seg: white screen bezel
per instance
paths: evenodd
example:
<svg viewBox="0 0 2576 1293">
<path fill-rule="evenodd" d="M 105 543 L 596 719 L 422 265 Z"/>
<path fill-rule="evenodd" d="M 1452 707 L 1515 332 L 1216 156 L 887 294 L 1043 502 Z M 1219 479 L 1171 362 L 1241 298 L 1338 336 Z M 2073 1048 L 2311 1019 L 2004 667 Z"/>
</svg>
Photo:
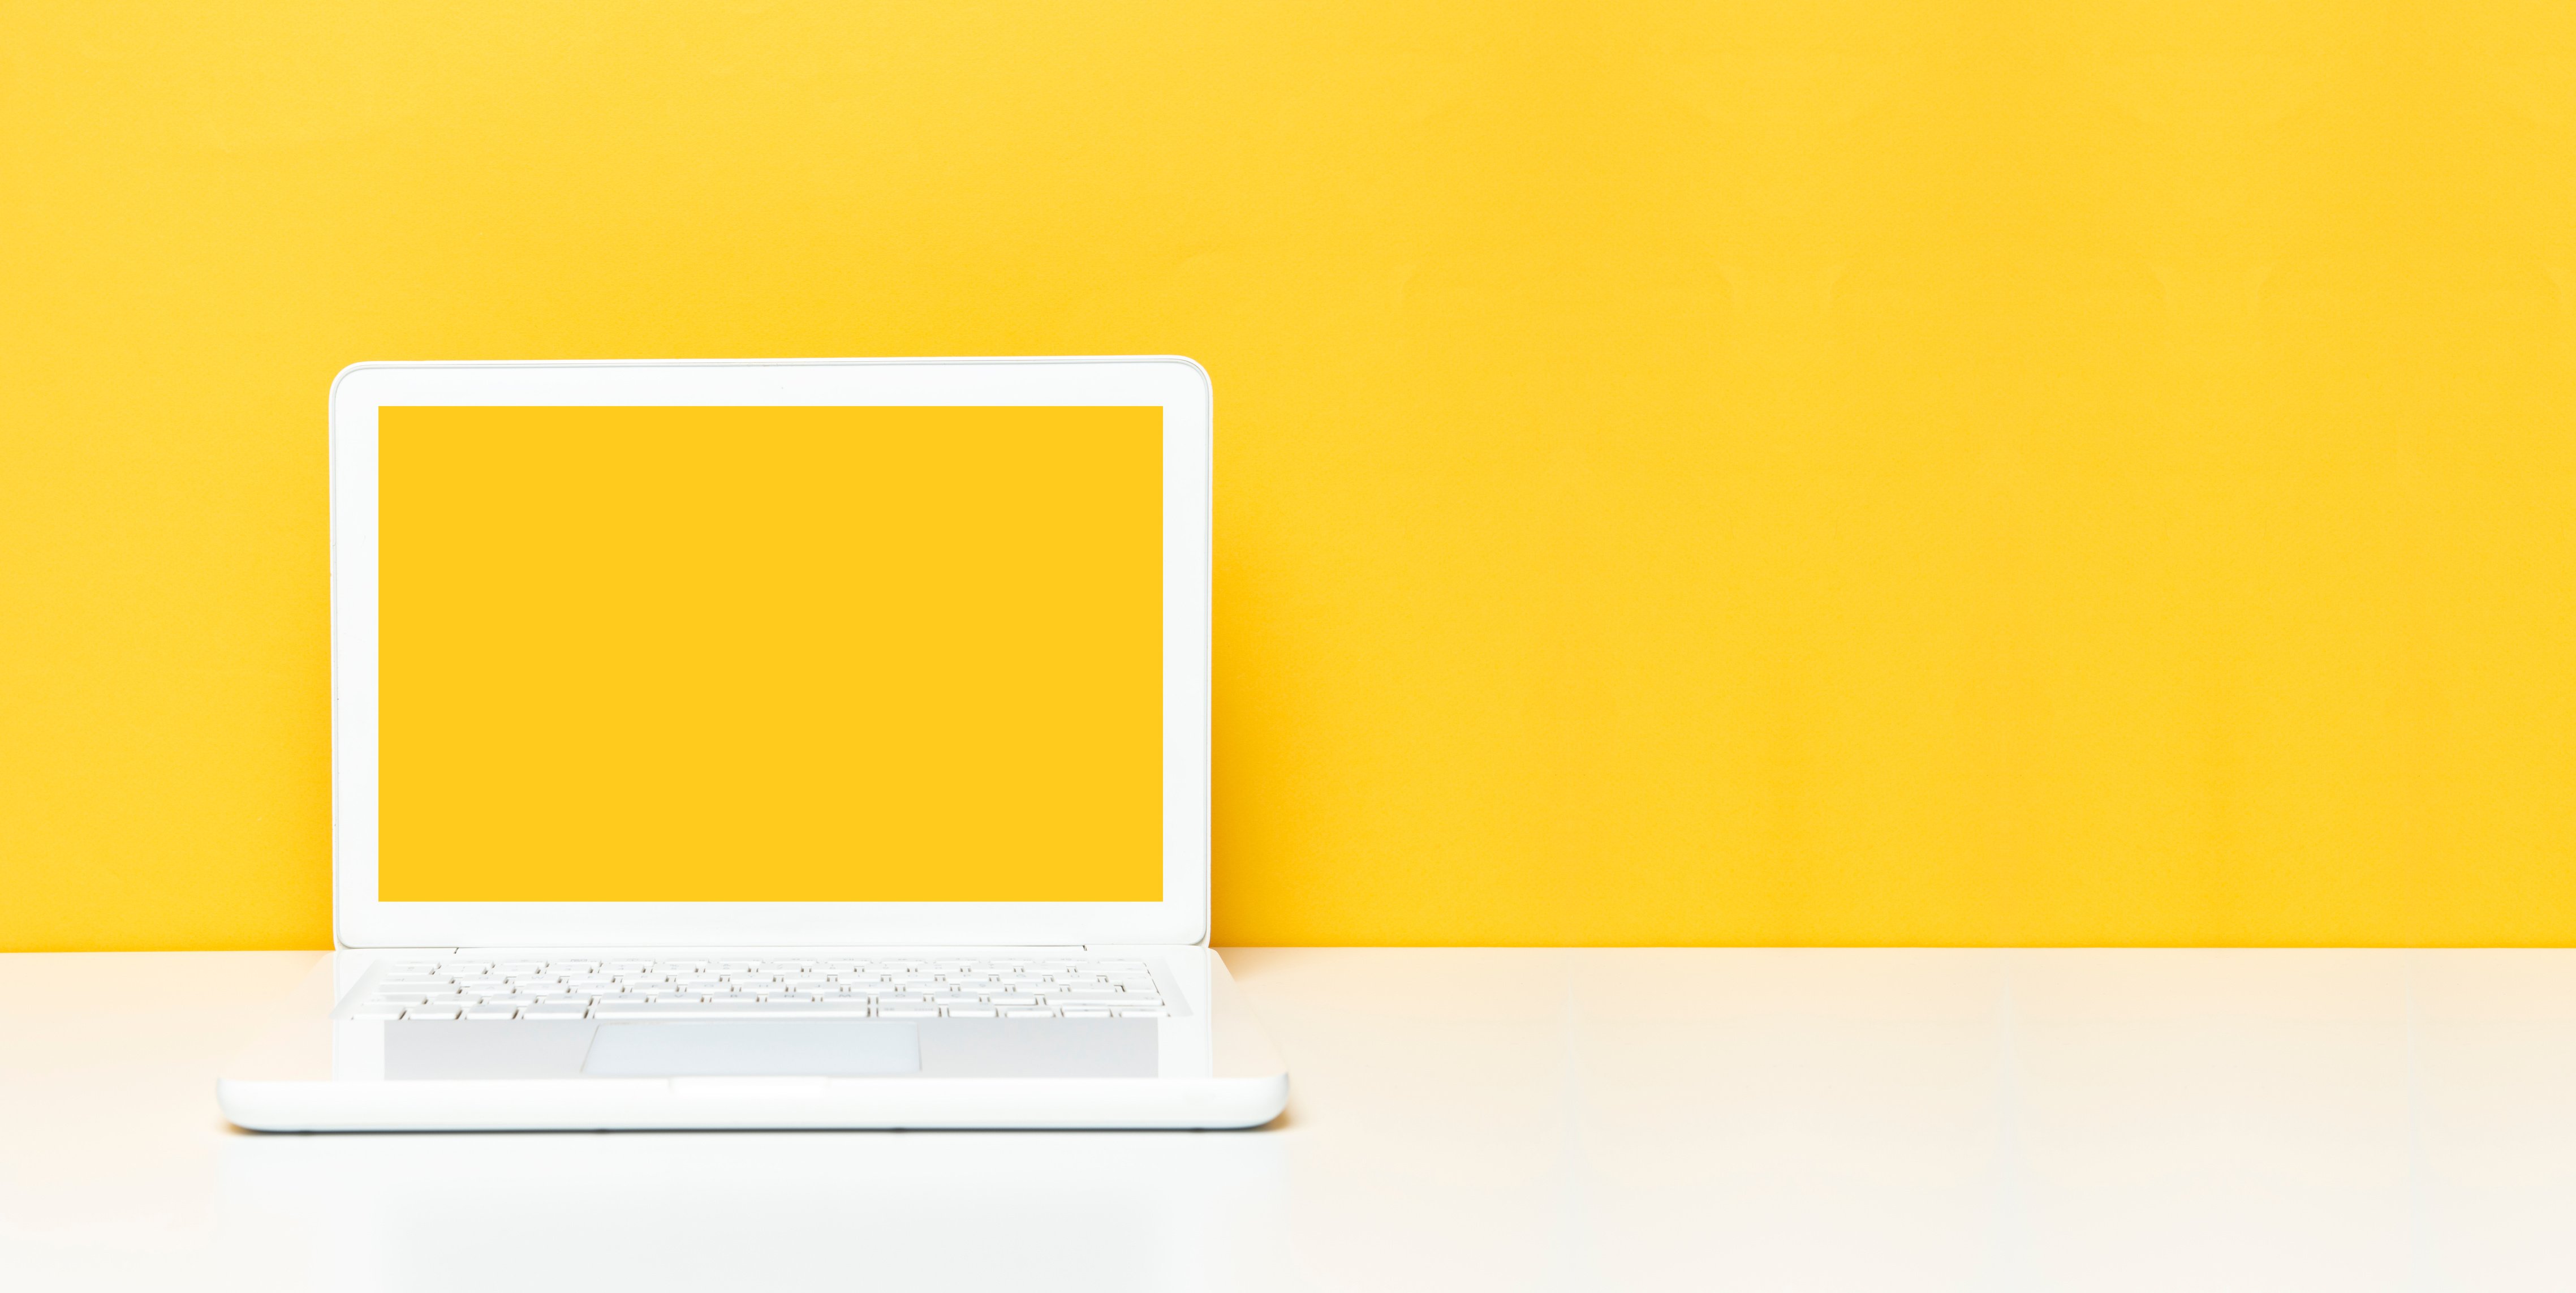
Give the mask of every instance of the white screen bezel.
<svg viewBox="0 0 2576 1293">
<path fill-rule="evenodd" d="M 633 361 L 359 364 L 342 371 L 330 391 L 330 425 L 334 928 L 346 947 L 577 944 L 1183 944 L 1204 942 L 1208 925 L 1212 443 L 1210 386 L 1204 370 L 1185 358 Z M 382 902 L 377 887 L 377 410 L 403 405 L 863 405 L 902 406 L 1159 405 L 1163 410 L 1163 901 L 1152 903 L 975 902 L 907 903 Z"/>
</svg>

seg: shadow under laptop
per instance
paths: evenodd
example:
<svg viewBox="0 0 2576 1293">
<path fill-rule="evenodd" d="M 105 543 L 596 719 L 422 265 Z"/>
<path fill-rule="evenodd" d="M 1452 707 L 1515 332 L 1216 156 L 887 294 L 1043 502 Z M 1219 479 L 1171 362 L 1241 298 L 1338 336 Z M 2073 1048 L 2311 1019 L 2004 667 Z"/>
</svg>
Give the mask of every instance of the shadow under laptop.
<svg viewBox="0 0 2576 1293">
<path fill-rule="evenodd" d="M 238 1241 L 265 1234 L 282 1250 L 312 1254 L 311 1283 L 351 1290 L 491 1288 L 496 1270 L 527 1286 L 649 1288 L 906 1286 L 1148 1290 L 1268 1285 L 1289 1261 L 1287 1143 L 1270 1132 L 670 1132 L 232 1136 L 219 1151 L 220 1224 Z"/>
</svg>

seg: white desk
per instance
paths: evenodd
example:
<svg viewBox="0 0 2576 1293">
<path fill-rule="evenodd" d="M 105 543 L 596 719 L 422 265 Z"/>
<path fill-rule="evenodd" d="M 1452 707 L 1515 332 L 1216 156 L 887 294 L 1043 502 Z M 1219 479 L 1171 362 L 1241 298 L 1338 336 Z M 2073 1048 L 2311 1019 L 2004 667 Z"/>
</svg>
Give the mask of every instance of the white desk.
<svg viewBox="0 0 2576 1293">
<path fill-rule="evenodd" d="M 1368 1289 L 2565 1289 L 2576 1286 L 2576 953 L 1251 950 L 1227 958 L 1289 1057 L 1294 1088 L 1288 1117 L 1255 1133 L 831 1133 L 262 1137 L 228 1131 L 211 1101 L 219 1058 L 281 1010 L 312 953 L 0 956 L 0 1288 L 579 1290 L 921 1287 L 1029 1290 Z"/>
</svg>

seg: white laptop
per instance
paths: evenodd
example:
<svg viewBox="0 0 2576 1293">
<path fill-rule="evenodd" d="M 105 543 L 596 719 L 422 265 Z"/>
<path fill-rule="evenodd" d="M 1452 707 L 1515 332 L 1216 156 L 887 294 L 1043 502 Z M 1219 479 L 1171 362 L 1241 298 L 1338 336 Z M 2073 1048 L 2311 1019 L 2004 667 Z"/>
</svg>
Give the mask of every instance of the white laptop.
<svg viewBox="0 0 2576 1293">
<path fill-rule="evenodd" d="M 331 388 L 334 1000 L 239 1059 L 218 1086 L 226 1117 L 258 1130 L 809 1127 L 1246 1127 L 1268 1122 L 1285 1106 L 1286 1073 L 1209 947 L 1211 388 L 1185 358 L 360 364 Z"/>
</svg>

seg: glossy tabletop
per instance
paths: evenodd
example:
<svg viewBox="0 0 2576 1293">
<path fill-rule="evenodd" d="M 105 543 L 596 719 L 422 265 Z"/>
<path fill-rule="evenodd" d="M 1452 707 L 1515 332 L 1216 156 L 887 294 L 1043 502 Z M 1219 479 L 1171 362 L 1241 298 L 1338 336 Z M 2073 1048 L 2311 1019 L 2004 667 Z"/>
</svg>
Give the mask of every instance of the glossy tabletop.
<svg viewBox="0 0 2576 1293">
<path fill-rule="evenodd" d="M 223 1125 L 211 1089 L 221 1059 L 288 1008 L 311 953 L 0 955 L 0 1286 L 14 1289 L 621 1289 L 929 1287 L 975 1289 L 2568 1289 L 2576 1275 L 2576 952 L 1252 949 L 1225 955 L 1291 1066 L 1290 1112 L 1267 1130 L 1239 1133 L 700 1133 L 256 1136 Z"/>
</svg>

